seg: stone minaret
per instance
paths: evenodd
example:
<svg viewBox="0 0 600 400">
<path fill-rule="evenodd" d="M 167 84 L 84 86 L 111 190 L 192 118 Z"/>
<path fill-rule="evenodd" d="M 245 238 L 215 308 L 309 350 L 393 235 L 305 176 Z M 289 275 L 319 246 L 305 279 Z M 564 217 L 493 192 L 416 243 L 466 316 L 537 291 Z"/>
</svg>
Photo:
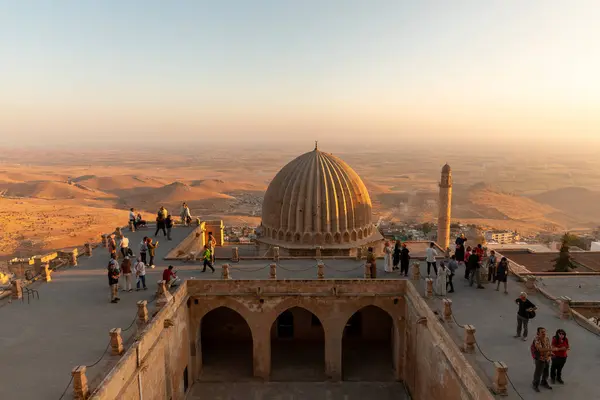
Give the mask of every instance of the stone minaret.
<svg viewBox="0 0 600 400">
<path fill-rule="evenodd" d="M 445 250 L 449 248 L 450 236 L 451 207 L 452 191 L 452 177 L 450 165 L 445 164 L 441 173 L 441 181 L 439 187 L 439 210 L 438 221 L 437 244 Z"/>
</svg>

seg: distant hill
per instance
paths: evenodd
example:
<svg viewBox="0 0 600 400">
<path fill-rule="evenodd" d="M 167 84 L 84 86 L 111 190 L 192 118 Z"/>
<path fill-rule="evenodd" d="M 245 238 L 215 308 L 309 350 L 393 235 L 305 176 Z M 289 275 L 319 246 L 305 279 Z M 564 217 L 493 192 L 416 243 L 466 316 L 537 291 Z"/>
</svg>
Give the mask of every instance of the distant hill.
<svg viewBox="0 0 600 400">
<path fill-rule="evenodd" d="M 204 179 L 202 180 L 194 180 L 189 183 L 191 187 L 213 192 L 226 193 L 244 191 L 249 191 L 264 190 L 267 188 L 262 188 L 255 185 L 244 182 L 228 182 L 218 179 Z"/>
<path fill-rule="evenodd" d="M 600 192 L 594 191 L 580 187 L 566 187 L 545 192 L 530 197 L 540 203 L 549 205 L 563 212 L 571 215 L 575 215 L 586 221 L 600 221 Z"/>
<path fill-rule="evenodd" d="M 233 197 L 223 193 L 200 186 L 200 187 L 191 186 L 177 181 L 170 184 L 156 188 L 141 190 L 125 199 L 127 203 L 136 206 L 146 205 L 154 207 L 163 204 L 169 204 L 187 202 L 208 199 L 232 199 Z"/>
<path fill-rule="evenodd" d="M 10 183 L 0 184 L 0 189 L 4 194 L 4 196 L 13 197 L 19 197 L 45 199 L 75 199 L 110 198 L 115 196 L 100 191 L 92 190 L 87 190 L 65 182 L 51 181 L 34 181 L 23 183 Z"/>
<path fill-rule="evenodd" d="M 84 175 L 72 179 L 73 183 L 77 183 L 89 188 L 109 192 L 116 191 L 129 190 L 142 187 L 158 187 L 165 184 L 153 178 L 145 178 L 134 175 L 101 176 L 91 175 Z"/>
</svg>

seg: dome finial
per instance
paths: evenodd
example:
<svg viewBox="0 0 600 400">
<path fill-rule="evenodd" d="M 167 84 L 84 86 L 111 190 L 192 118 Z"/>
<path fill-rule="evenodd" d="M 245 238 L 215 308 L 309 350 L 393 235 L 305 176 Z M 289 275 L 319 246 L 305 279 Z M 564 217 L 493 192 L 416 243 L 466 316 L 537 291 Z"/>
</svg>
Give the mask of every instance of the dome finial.
<svg viewBox="0 0 600 400">
<path fill-rule="evenodd" d="M 313 150 L 317 151 L 318 149 L 318 141 L 315 141 L 315 149 Z"/>
</svg>

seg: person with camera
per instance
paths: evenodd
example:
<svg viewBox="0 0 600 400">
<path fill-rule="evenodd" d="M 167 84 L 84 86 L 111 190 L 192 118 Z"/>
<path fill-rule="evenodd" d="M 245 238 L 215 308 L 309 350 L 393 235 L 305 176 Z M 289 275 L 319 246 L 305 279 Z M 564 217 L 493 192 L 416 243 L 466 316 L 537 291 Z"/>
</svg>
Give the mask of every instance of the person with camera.
<svg viewBox="0 0 600 400">
<path fill-rule="evenodd" d="M 521 337 L 521 333 L 523 330 L 523 335 L 522 340 L 525 341 L 527 340 L 528 330 L 528 324 L 529 320 L 535 318 L 535 311 L 537 308 L 531 301 L 527 299 L 527 293 L 521 292 L 520 296 L 514 301 L 518 305 L 517 320 L 517 334 L 513 337 L 517 338 Z"/>
</svg>

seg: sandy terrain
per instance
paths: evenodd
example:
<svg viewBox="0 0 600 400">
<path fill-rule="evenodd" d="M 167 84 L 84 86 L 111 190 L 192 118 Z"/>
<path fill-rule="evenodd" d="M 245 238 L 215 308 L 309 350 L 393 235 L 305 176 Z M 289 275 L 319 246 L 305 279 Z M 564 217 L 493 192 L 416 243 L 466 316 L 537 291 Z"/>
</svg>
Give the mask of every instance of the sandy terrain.
<svg viewBox="0 0 600 400">
<path fill-rule="evenodd" d="M 277 171 L 296 156 L 313 148 L 284 148 L 212 148 L 209 156 L 199 156 L 192 150 L 166 152 L 162 149 L 141 149 L 135 157 L 124 151 L 96 149 L 61 151 L 59 159 L 52 152 L 30 149 L 4 151 L 0 160 L 0 257 L 28 256 L 41 251 L 80 244 L 127 222 L 127 211 L 131 206 L 144 211 L 147 219 L 153 220 L 156 209 L 163 204 L 173 215 L 178 215 L 182 201 L 188 203 L 194 215 L 205 219 L 222 218 L 229 224 L 259 224 L 264 191 Z M 462 152 L 439 148 L 410 148 L 405 146 L 398 152 L 364 149 L 335 152 L 361 175 L 371 193 L 375 219 L 384 218 L 396 221 L 434 221 L 437 216 L 438 182 L 441 167 L 446 161 L 452 165 L 454 179 L 453 220 L 500 229 L 515 229 L 525 233 L 594 227 L 600 224 L 600 213 L 597 206 L 600 196 L 600 161 L 581 162 L 582 155 L 559 156 L 518 153 L 475 151 L 466 158 Z"/>
</svg>

